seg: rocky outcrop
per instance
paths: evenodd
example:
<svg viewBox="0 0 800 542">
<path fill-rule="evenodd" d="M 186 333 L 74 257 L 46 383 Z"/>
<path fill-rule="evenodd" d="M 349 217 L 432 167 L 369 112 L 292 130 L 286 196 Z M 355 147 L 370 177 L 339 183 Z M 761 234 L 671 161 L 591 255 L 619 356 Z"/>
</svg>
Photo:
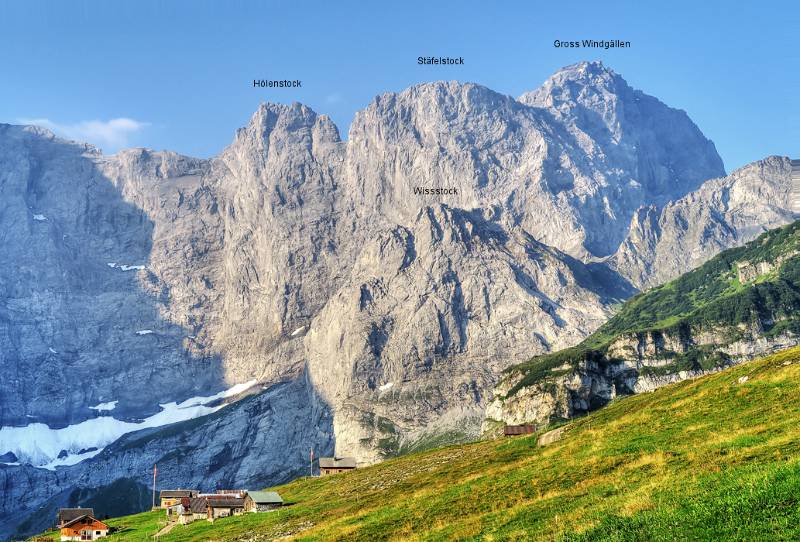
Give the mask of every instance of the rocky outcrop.
<svg viewBox="0 0 800 542">
<path fill-rule="evenodd" d="M 736 268 L 737 278 L 740 283 L 744 284 L 752 282 L 761 277 L 779 268 L 783 262 L 797 255 L 798 251 L 792 251 L 783 254 L 771 261 L 760 261 L 756 262 L 746 261 L 736 262 Z"/>
<path fill-rule="evenodd" d="M 513 370 L 496 386 L 492 400 L 487 406 L 482 431 L 491 434 L 498 425 L 532 423 L 544 426 L 555 421 L 569 419 L 604 406 L 618 396 L 649 392 L 665 385 L 705 375 L 747 360 L 800 344 L 800 337 L 791 332 L 766 336 L 762 325 L 755 324 L 747 326 L 718 326 L 703 330 L 680 327 L 667 331 L 658 330 L 620 335 L 602 353 L 592 351 L 577 363 L 566 362 L 542 375 L 538 382 L 519 387 L 526 371 Z"/>
<path fill-rule="evenodd" d="M 494 398 L 487 408 L 483 430 L 489 433 L 501 424 L 547 423 L 585 413 L 609 402 L 617 396 L 651 391 L 663 385 L 706 374 L 742 361 L 800 344 L 800 323 L 796 317 L 800 306 L 800 262 L 798 248 L 800 241 L 800 220 L 769 231 L 745 245 L 721 253 L 699 267 L 670 282 L 638 295 L 621 305 L 613 317 L 589 337 L 574 347 L 536 357 L 509 370 L 495 389 Z"/>
</svg>

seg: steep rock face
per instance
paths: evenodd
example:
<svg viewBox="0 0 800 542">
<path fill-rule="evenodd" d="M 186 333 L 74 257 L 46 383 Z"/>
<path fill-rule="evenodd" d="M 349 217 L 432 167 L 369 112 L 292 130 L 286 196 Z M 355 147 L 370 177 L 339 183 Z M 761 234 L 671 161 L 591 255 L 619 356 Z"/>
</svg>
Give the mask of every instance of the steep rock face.
<svg viewBox="0 0 800 542">
<path fill-rule="evenodd" d="M 497 206 L 505 211 L 503 222 L 524 227 L 539 240 L 580 259 L 613 254 L 627 232 L 631 216 L 644 203 L 662 204 L 699 186 L 702 181 L 725 173 L 714 147 L 683 112 L 672 110 L 654 98 L 629 88 L 621 77 L 598 63 L 583 63 L 565 68 L 548 80 L 540 91 L 524 95 L 518 101 L 477 85 L 441 82 L 418 85 L 398 94 L 385 94 L 375 99 L 353 122 L 348 143 L 347 169 L 356 208 L 406 224 L 423 207 L 435 200 L 466 208 Z M 415 196 L 414 187 L 459 188 L 459 193 L 446 199 Z M 605 124 L 586 121 L 602 113 Z"/>
<path fill-rule="evenodd" d="M 106 486 L 121 478 L 133 479 L 151 488 L 153 464 L 158 464 L 158 484 L 160 488 L 193 487 L 209 492 L 221 488 L 239 487 L 258 488 L 288 480 L 308 472 L 308 455 L 311 444 L 319 454 L 332 454 L 334 445 L 330 410 L 303 378 L 292 382 L 280 384 L 228 406 L 213 414 L 187 422 L 129 433 L 91 460 L 53 472 L 28 466 L 0 466 L 0 519 L 0 532 L 12 533 L 21 519 L 28 515 L 32 518 L 21 535 L 37 532 L 51 525 L 58 507 L 66 505 L 66 498 L 75 487 L 95 488 Z"/>
<path fill-rule="evenodd" d="M 564 139 L 571 141 L 595 174 L 562 188 L 581 214 L 579 224 L 593 226 L 583 230 L 585 248 L 594 256 L 605 256 L 615 251 L 627 232 L 627 226 L 635 210 L 642 204 L 653 204 L 657 209 L 671 199 L 677 198 L 696 188 L 707 179 L 724 175 L 724 168 L 712 142 L 708 140 L 683 111 L 670 108 L 655 98 L 630 87 L 623 78 L 598 62 L 582 62 L 564 68 L 549 78 L 539 89 L 522 95 L 518 101 L 540 110 L 565 132 Z"/>
<path fill-rule="evenodd" d="M 219 378 L 218 366 L 212 359 L 196 358 L 181 347 L 188 332 L 179 324 L 163 319 L 151 291 L 158 295 L 158 282 L 149 266 L 155 225 L 144 210 L 127 200 L 105 174 L 101 163 L 105 160 L 91 147 L 64 142 L 41 130 L 3 125 L 0 129 L 0 232 L 3 254 L 0 264 L 0 364 L 4 377 L 0 383 L 0 425 L 22 425 L 33 420 L 58 426 L 92 416 L 87 406 L 118 399 L 121 415 L 142 414 L 157 407 L 158 401 L 191 394 L 195 388 L 214 386 Z M 169 163 L 179 175 L 204 167 L 204 162 L 163 154 L 152 159 Z M 90 385 L 63 386 L 65 378 Z M 154 332 L 144 336 L 135 332 L 147 329 Z"/>
<path fill-rule="evenodd" d="M 340 250 L 337 173 L 344 149 L 336 128 L 329 118 L 299 104 L 288 106 L 265 104 L 258 109 L 247 127 L 238 131 L 235 139 L 215 163 L 213 172 L 222 203 L 225 244 L 221 264 L 222 286 L 226 294 L 219 311 L 221 324 L 215 334 L 216 349 L 237 360 L 227 367 L 228 374 L 237 381 L 253 377 L 272 382 L 299 371 L 301 358 L 292 333 L 305 327 L 325 303 L 339 275 L 352 262 L 347 249 Z"/>
<path fill-rule="evenodd" d="M 610 346 L 607 357 L 586 360 L 578 369 L 566 366 L 553 369 L 553 377 L 535 385 L 526 387 L 511 395 L 509 393 L 523 376 L 514 375 L 502 381 L 495 389 L 493 398 L 487 406 L 482 431 L 493 434 L 499 425 L 533 423 L 545 426 L 553 421 L 569 419 L 604 406 L 618 396 L 651 391 L 665 385 L 704 375 L 741 362 L 800 344 L 800 338 L 794 334 L 788 333 L 773 337 L 765 337 L 756 333 L 731 343 L 729 330 L 721 329 L 712 332 L 705 332 L 696 336 L 685 336 L 657 333 L 642 333 L 621 337 Z M 699 346 L 718 347 L 717 351 L 725 355 L 725 364 L 706 369 L 698 368 L 671 370 L 676 356 Z"/>
<path fill-rule="evenodd" d="M 95 162 L 105 177 L 116 186 L 124 199 L 142 211 L 152 224 L 147 260 L 148 280 L 140 282 L 137 287 L 149 294 L 163 319 L 178 325 L 185 330 L 185 337 L 181 346 L 196 357 L 205 358 L 213 356 L 212 344 L 218 322 L 215 307 L 220 304 L 225 292 L 221 285 L 220 265 L 223 259 L 222 249 L 224 245 L 223 220 L 220 210 L 221 203 L 214 181 L 209 175 L 213 163 L 191 159 L 169 152 L 155 152 L 144 149 L 130 149 L 109 157 L 101 157 Z"/>
<path fill-rule="evenodd" d="M 435 432 L 474 436 L 485 400 L 485 392 L 508 363 L 575 342 L 606 320 L 610 301 L 629 296 L 632 290 L 619 280 L 604 283 L 584 264 L 538 242 L 519 227 L 509 232 L 477 211 L 469 212 L 440 205 L 423 209 L 410 227 L 397 227 L 378 236 L 361 253 L 349 277 L 312 324 L 305 338 L 310 379 L 330 404 L 342 406 L 335 424 L 337 448 L 371 461 Z M 377 416 L 383 424 L 370 423 Z"/>
<path fill-rule="evenodd" d="M 609 263 L 638 287 L 643 288 L 663 283 L 699 265 L 718 252 L 747 242 L 769 229 L 789 223 L 794 219 L 792 208 L 791 164 L 789 158 L 772 156 L 739 169 L 728 176 L 706 182 L 699 189 L 669 203 L 659 210 L 656 206 L 641 207 L 635 214 L 627 237 Z"/>
</svg>

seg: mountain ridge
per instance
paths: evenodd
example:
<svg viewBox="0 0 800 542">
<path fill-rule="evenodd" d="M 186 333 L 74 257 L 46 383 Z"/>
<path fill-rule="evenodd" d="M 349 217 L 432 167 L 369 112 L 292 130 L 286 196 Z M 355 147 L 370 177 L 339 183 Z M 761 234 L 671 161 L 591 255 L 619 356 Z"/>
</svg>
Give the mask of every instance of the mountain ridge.
<svg viewBox="0 0 800 542">
<path fill-rule="evenodd" d="M 441 83 L 378 100 L 357 115 L 346 142 L 330 119 L 301 104 L 261 106 L 220 155 L 204 161 L 164 151 L 133 149 L 105 157 L 92 147 L 68 143 L 34 129 L 0 129 L 0 226 L 8 258 L 0 263 L 0 365 L 11 377 L 0 382 L 0 424 L 9 427 L 43 422 L 53 429 L 102 415 L 123 421 L 155 415 L 166 404 L 210 395 L 253 380 L 266 387 L 282 384 L 296 396 L 274 400 L 292 405 L 297 397 L 316 398 L 298 403 L 296 416 L 314 426 L 305 433 L 276 422 L 270 428 L 292 445 L 279 449 L 291 462 L 275 461 L 275 444 L 262 444 L 261 479 L 286 476 L 288 463 L 302 473 L 310 440 L 368 464 L 449 435 L 456 440 L 477 436 L 492 387 L 506 366 L 581 340 L 603 322 L 616 302 L 651 280 L 660 282 L 698 262 L 681 259 L 668 269 L 652 263 L 681 243 L 711 252 L 755 235 L 757 229 L 786 218 L 789 178 L 782 159 L 727 183 L 754 195 L 765 181 L 783 198 L 769 204 L 752 197 L 722 216 L 723 235 L 707 246 L 678 222 L 669 235 L 643 243 L 631 237 L 626 258 L 614 259 L 642 205 L 656 204 L 651 214 L 668 217 L 663 180 L 676 200 L 690 195 L 701 181 L 724 173 L 718 156 L 690 120 L 668 108 L 661 111 L 699 157 L 670 170 L 670 141 L 641 118 L 618 118 L 623 136 L 654 145 L 642 160 L 630 145 L 618 145 L 600 133 L 579 135 L 546 108 L 533 107 L 473 85 Z M 58 471 L 63 488 L 90 486 L 91 467 L 107 460 L 100 456 Z M 42 502 L 29 466 L 9 466 L 2 469 L 15 492 L 31 491 Z M 209 480 L 244 483 L 247 471 L 233 469 L 239 460 L 249 465 L 250 452 L 233 447 L 230 473 Z M 229 434 L 247 434 L 251 424 L 234 404 L 220 412 L 230 412 Z M 460 195 L 423 198 L 412 193 L 417 186 L 457 186 Z M 63 373 L 88 383 L 64 396 L 57 382 Z M 692 212 L 691 232 L 700 231 L 718 215 Z M 156 445 L 128 462 L 141 466 L 161 457 Z M 216 432 L 208 446 L 221 453 L 229 439 Z M 192 476 L 203 474 L 211 460 L 201 453 Z M 100 413 L 91 407 L 116 401 L 114 410 Z"/>
</svg>

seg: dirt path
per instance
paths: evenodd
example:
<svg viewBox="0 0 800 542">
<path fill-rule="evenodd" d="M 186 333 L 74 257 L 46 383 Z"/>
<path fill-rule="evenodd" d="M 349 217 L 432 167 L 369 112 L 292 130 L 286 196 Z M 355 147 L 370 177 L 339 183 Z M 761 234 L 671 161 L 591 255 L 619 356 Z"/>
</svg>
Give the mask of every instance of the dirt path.
<svg viewBox="0 0 800 542">
<path fill-rule="evenodd" d="M 154 537 L 157 538 L 168 533 L 177 523 L 177 521 L 173 521 L 171 522 L 170 522 L 164 527 L 155 534 Z"/>
</svg>

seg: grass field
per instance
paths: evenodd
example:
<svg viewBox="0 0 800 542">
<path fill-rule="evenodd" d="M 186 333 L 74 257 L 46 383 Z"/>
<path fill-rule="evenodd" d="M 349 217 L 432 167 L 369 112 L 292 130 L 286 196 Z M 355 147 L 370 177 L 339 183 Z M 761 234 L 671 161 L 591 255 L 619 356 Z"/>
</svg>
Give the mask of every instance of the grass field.
<svg viewBox="0 0 800 542">
<path fill-rule="evenodd" d="M 393 459 L 376 466 L 325 478 L 299 480 L 277 488 L 289 505 L 275 513 L 250 515 L 175 527 L 162 541 L 267 540 L 285 536 L 290 540 L 557 540 L 565 541 L 720 540 L 800 540 L 800 347 L 693 381 L 686 381 L 646 394 L 620 399 L 607 407 L 567 425 L 564 438 L 544 448 L 536 445 L 536 435 L 447 447 Z M 149 540 L 162 516 L 149 513 L 112 520 L 110 524 L 125 527 L 109 540 Z"/>
</svg>

